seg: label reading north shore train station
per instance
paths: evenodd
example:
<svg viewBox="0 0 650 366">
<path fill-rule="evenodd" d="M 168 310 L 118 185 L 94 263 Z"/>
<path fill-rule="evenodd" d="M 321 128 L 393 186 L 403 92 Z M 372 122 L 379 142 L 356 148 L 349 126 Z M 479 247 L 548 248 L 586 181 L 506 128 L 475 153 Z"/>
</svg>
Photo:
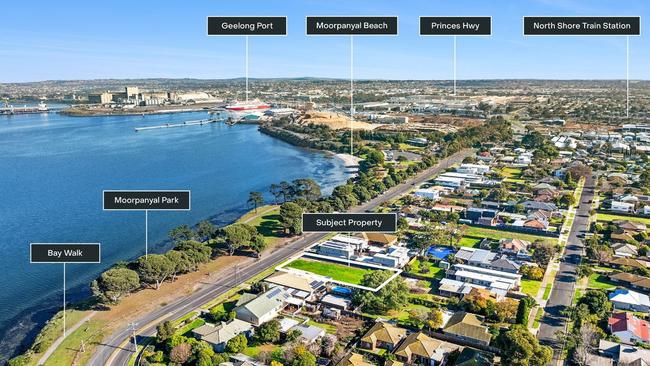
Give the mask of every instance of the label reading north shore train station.
<svg viewBox="0 0 650 366">
<path fill-rule="evenodd" d="M 356 214 L 350 213 L 304 213 L 302 218 L 303 228 L 303 232 L 376 232 L 393 233 L 397 231 L 397 215 L 394 213 L 383 213 L 379 214 L 369 213 L 360 213 Z"/>
<path fill-rule="evenodd" d="M 255 36 L 287 35 L 287 17 L 283 16 L 209 16 L 207 19 L 207 32 L 209 36 L 244 36 L 248 35 Z"/>
<path fill-rule="evenodd" d="M 154 211 L 159 210 L 190 210 L 190 190 L 171 190 L 167 191 L 149 190 L 124 191 L 120 190 L 105 190 L 103 193 L 103 210 L 150 210 Z"/>
<path fill-rule="evenodd" d="M 306 19 L 306 35 L 397 35 L 398 31 L 398 20 L 396 16 L 308 16 Z"/>
<path fill-rule="evenodd" d="M 100 248 L 100 243 L 30 243 L 30 262 L 35 263 L 100 263 L 101 259 Z"/>
<path fill-rule="evenodd" d="M 491 35 L 491 23 L 492 19 L 488 16 L 474 17 L 456 16 L 458 17 L 436 16 L 422 16 L 420 19 L 420 35 L 433 36 L 486 36 Z"/>
<path fill-rule="evenodd" d="M 618 16 L 606 17 L 581 16 L 577 17 L 551 16 L 525 16 L 523 19 L 524 35 L 533 36 L 636 36 L 640 35 L 640 16 L 635 16 L 622 17 Z"/>
</svg>

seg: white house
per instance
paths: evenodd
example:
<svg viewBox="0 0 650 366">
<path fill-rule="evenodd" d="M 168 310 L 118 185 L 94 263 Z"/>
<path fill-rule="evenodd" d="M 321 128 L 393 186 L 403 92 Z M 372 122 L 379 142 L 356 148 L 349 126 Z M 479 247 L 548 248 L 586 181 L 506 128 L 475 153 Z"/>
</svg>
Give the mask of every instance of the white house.
<svg viewBox="0 0 650 366">
<path fill-rule="evenodd" d="M 612 201 L 611 204 L 611 211 L 617 212 L 630 213 L 634 212 L 634 207 L 635 207 L 633 203 L 630 203 L 618 201 Z"/>
<path fill-rule="evenodd" d="M 457 189 L 461 188 L 465 186 L 465 180 L 461 178 L 447 177 L 441 177 L 443 176 L 439 177 L 434 180 L 435 184 L 441 185 L 441 186 L 450 188 Z"/>
<path fill-rule="evenodd" d="M 413 192 L 414 195 L 422 198 L 432 200 L 436 200 L 440 198 L 440 189 L 435 187 L 431 187 L 427 188 L 420 188 Z"/>
<path fill-rule="evenodd" d="M 408 249 L 404 247 L 392 246 L 388 248 L 387 253 L 378 253 L 373 256 L 372 261 L 383 266 L 396 268 L 400 268 L 407 264 L 410 258 L 408 254 Z"/>
<path fill-rule="evenodd" d="M 619 257 L 625 257 L 634 258 L 638 256 L 638 251 L 637 247 L 631 244 L 627 243 L 616 243 L 611 246 L 614 252 L 614 256 Z"/>
<path fill-rule="evenodd" d="M 456 167 L 456 172 L 460 173 L 473 174 L 486 174 L 490 172 L 490 168 L 488 165 L 476 164 L 461 164 L 457 169 Z"/>
<path fill-rule="evenodd" d="M 228 323 L 222 322 L 219 324 L 215 324 L 207 323 L 193 330 L 192 331 L 193 336 L 198 339 L 206 342 L 211 345 L 216 352 L 223 352 L 228 341 L 239 334 L 244 334 L 248 337 L 250 337 L 253 331 L 252 324 L 238 319 L 234 319 Z"/>
<path fill-rule="evenodd" d="M 626 289 L 617 289 L 609 295 L 609 298 L 612 303 L 615 309 L 635 311 L 644 312 L 650 312 L 650 299 L 647 295 Z"/>
</svg>

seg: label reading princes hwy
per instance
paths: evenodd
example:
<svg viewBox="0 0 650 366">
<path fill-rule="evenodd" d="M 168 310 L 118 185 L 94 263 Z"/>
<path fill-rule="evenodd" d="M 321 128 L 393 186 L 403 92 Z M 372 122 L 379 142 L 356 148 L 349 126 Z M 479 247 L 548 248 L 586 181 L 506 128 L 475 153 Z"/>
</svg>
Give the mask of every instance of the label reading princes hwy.
<svg viewBox="0 0 650 366">
<path fill-rule="evenodd" d="M 222 16 L 209 16 L 207 19 L 207 31 L 209 36 L 244 36 L 249 35 L 253 36 L 278 35 L 287 35 L 287 18 L 283 16 L 256 16 L 244 17 Z"/>
<path fill-rule="evenodd" d="M 535 16 L 527 16 L 523 18 L 524 24 L 524 35 L 538 35 L 553 36 L 572 35 L 595 36 L 605 36 L 640 35 L 640 17 L 636 16 L 632 17 L 560 17 Z"/>
<path fill-rule="evenodd" d="M 398 21 L 396 16 L 356 16 L 352 17 L 332 16 L 308 16 L 306 19 L 306 31 L 307 35 L 397 35 L 397 28 Z"/>
<path fill-rule="evenodd" d="M 347 213 L 303 213 L 303 232 L 377 232 L 392 233 L 397 230 L 397 215 L 393 213 L 382 214 L 364 213 L 357 214 Z"/>
<path fill-rule="evenodd" d="M 190 210 L 190 190 L 156 191 L 117 191 L 119 190 L 112 191 L 108 190 L 103 192 L 103 206 L 104 210 Z"/>
<path fill-rule="evenodd" d="M 424 16 L 420 18 L 420 35 L 447 36 L 480 36 L 491 35 L 491 17 L 443 17 L 445 16 L 434 17 Z"/>
<path fill-rule="evenodd" d="M 100 243 L 30 243 L 30 261 L 33 263 L 100 263 Z"/>
</svg>

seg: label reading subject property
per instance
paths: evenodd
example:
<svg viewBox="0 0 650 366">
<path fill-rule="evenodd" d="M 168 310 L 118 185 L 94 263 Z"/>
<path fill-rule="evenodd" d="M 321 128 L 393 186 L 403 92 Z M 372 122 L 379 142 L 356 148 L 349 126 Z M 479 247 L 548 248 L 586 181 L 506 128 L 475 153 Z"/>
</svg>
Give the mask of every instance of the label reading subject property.
<svg viewBox="0 0 650 366">
<path fill-rule="evenodd" d="M 449 36 L 473 36 L 471 35 L 480 36 L 491 35 L 491 17 L 484 16 L 480 17 L 465 17 L 461 16 L 455 17 L 448 17 L 440 16 L 436 17 L 424 16 L 420 18 L 420 35 Z"/>
<path fill-rule="evenodd" d="M 361 213 L 357 214 L 349 213 L 303 213 L 303 232 L 377 232 L 392 233 L 397 230 L 397 215 L 393 213 L 383 213 L 379 214 L 369 213 Z"/>
<path fill-rule="evenodd" d="M 567 36 L 579 35 L 588 36 L 619 36 L 630 35 L 635 36 L 640 35 L 640 17 L 636 16 L 628 17 L 594 17 L 590 16 L 570 17 L 527 16 L 523 18 L 524 26 L 524 35 Z"/>
<path fill-rule="evenodd" d="M 103 206 L 104 210 L 190 210 L 190 190 L 176 190 L 164 191 L 160 190 L 142 191 L 138 190 L 136 191 L 108 190 L 103 192 Z"/>
<path fill-rule="evenodd" d="M 283 35 L 287 35 L 287 18 L 283 16 L 252 16 L 248 17 L 218 16 L 209 16 L 207 19 L 207 31 L 209 36 L 262 36 Z"/>
<path fill-rule="evenodd" d="M 338 16 L 308 16 L 306 19 L 306 31 L 307 35 L 397 35 L 398 29 L 398 21 L 396 16 L 352 16 L 348 17 Z"/>
<path fill-rule="evenodd" d="M 30 243 L 30 261 L 33 263 L 100 263 L 100 243 Z"/>
</svg>

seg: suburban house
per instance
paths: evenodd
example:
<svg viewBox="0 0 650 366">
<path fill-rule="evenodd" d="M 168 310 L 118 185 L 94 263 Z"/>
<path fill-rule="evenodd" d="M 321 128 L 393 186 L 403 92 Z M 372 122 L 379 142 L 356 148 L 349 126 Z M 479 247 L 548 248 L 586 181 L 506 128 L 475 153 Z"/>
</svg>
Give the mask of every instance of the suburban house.
<svg viewBox="0 0 650 366">
<path fill-rule="evenodd" d="M 528 241 L 519 239 L 505 238 L 499 240 L 499 249 L 502 253 L 515 255 L 517 256 L 521 254 L 529 255 L 528 249 L 532 244 Z"/>
<path fill-rule="evenodd" d="M 337 366 L 374 366 L 374 364 L 364 360 L 362 355 L 354 352 L 351 352 L 342 359 L 337 364 Z"/>
<path fill-rule="evenodd" d="M 370 232 L 368 233 L 363 233 L 363 236 L 368 243 L 381 246 L 391 246 L 397 244 L 398 239 L 399 238 L 395 235 L 384 233 Z"/>
<path fill-rule="evenodd" d="M 614 212 L 629 213 L 633 213 L 635 207 L 634 203 L 623 202 L 619 201 L 611 201 L 611 203 L 610 210 Z"/>
<path fill-rule="evenodd" d="M 264 279 L 263 281 L 271 287 L 279 287 L 283 288 L 290 293 L 293 298 L 300 299 L 302 302 L 307 301 L 312 301 L 316 299 L 317 295 L 325 290 L 325 282 L 305 273 L 277 271 Z"/>
<path fill-rule="evenodd" d="M 360 237 L 338 234 L 330 239 L 331 242 L 342 243 L 346 244 L 353 247 L 357 251 L 362 251 L 368 248 L 368 241 L 365 239 Z"/>
<path fill-rule="evenodd" d="M 521 275 L 474 266 L 461 264 L 455 264 L 452 268 L 446 272 L 446 277 L 460 281 L 480 285 L 489 288 L 494 288 L 501 289 L 506 291 L 515 290 L 519 288 L 521 280 Z"/>
<path fill-rule="evenodd" d="M 491 296 L 498 300 L 506 296 L 508 291 L 497 287 L 490 287 L 456 280 L 448 278 L 444 278 L 440 280 L 438 290 L 442 296 L 463 296 L 468 294 L 475 290 L 484 290 L 489 292 Z"/>
<path fill-rule="evenodd" d="M 275 287 L 244 303 L 238 303 L 234 310 L 236 314 L 236 318 L 252 324 L 258 326 L 275 318 L 286 305 L 291 296 L 287 291 L 279 287 Z"/>
<path fill-rule="evenodd" d="M 327 241 L 318 245 L 318 254 L 326 256 L 337 257 L 349 259 L 355 255 L 355 250 L 353 246 L 346 243 L 339 242 L 335 241 Z"/>
<path fill-rule="evenodd" d="M 421 332 L 417 332 L 409 335 L 400 343 L 394 352 L 397 360 L 404 363 L 432 366 L 437 366 L 445 364 L 448 354 L 460 348 L 460 346 L 450 343 L 434 339 Z"/>
<path fill-rule="evenodd" d="M 440 198 L 440 190 L 434 186 L 433 187 L 425 188 L 420 188 L 414 191 L 413 194 L 414 196 L 430 200 L 436 200 Z"/>
<path fill-rule="evenodd" d="M 615 274 L 609 275 L 609 279 L 613 282 L 621 284 L 626 287 L 641 291 L 641 292 L 650 293 L 650 278 L 629 273 L 624 272 L 620 272 Z"/>
<path fill-rule="evenodd" d="M 479 174 L 481 175 L 486 174 L 490 172 L 490 167 L 489 165 L 477 164 L 473 164 L 465 163 L 456 168 L 456 172 L 460 173 L 471 174 Z"/>
<path fill-rule="evenodd" d="M 326 333 L 324 329 L 316 326 L 303 324 L 299 324 L 291 328 L 291 331 L 296 330 L 300 332 L 300 336 L 297 339 L 305 344 L 311 344 L 324 337 Z"/>
<path fill-rule="evenodd" d="M 638 255 L 638 251 L 637 247 L 631 244 L 627 243 L 616 243 L 611 245 L 611 247 L 614 252 L 614 256 L 619 257 L 637 257 Z"/>
<path fill-rule="evenodd" d="M 472 313 L 462 312 L 456 312 L 451 317 L 443 329 L 446 334 L 451 334 L 461 339 L 487 346 L 490 342 L 492 336 L 487 327 L 483 325 L 483 319 L 482 317 Z"/>
<path fill-rule="evenodd" d="M 498 211 L 490 209 L 478 208 L 472 207 L 474 208 L 468 208 L 465 212 L 465 219 L 470 221 L 471 223 L 480 225 L 489 226 L 493 226 L 497 225 L 498 221 Z"/>
<path fill-rule="evenodd" d="M 599 343 L 598 351 L 600 355 L 605 356 L 610 358 L 618 365 L 648 366 L 648 360 L 650 360 L 650 350 L 648 350 L 638 347 L 622 344 L 601 339 Z"/>
<path fill-rule="evenodd" d="M 639 222 L 628 220 L 616 220 L 611 222 L 625 232 L 634 235 L 647 231 L 647 226 L 644 224 Z"/>
<path fill-rule="evenodd" d="M 360 340 L 360 347 L 367 349 L 374 350 L 378 348 L 392 351 L 402 339 L 406 337 L 406 330 L 389 323 L 380 321 L 377 321 Z"/>
<path fill-rule="evenodd" d="M 558 207 L 553 203 L 545 202 L 540 202 L 532 200 L 528 200 L 520 203 L 524 208 L 524 209 L 528 211 L 531 210 L 542 210 L 552 212 L 558 211 Z"/>
<path fill-rule="evenodd" d="M 467 247 L 461 247 L 455 255 L 455 258 L 469 265 L 501 271 L 513 273 L 518 273 L 520 265 L 504 256 L 498 257 L 496 253 L 483 249 Z"/>
<path fill-rule="evenodd" d="M 608 320 L 608 326 L 612 335 L 616 336 L 624 343 L 634 344 L 637 342 L 646 343 L 650 343 L 650 322 L 643 320 L 628 312 L 614 313 Z"/>
<path fill-rule="evenodd" d="M 409 262 L 410 258 L 408 248 L 404 247 L 392 246 L 387 249 L 386 253 L 377 253 L 372 257 L 372 261 L 378 264 L 386 267 L 399 268 L 403 267 Z"/>
<path fill-rule="evenodd" d="M 647 295 L 637 292 L 626 289 L 617 289 L 608 296 L 613 305 L 614 309 L 635 311 L 644 312 L 650 312 L 650 299 Z"/>
<path fill-rule="evenodd" d="M 234 319 L 228 323 L 223 322 L 216 324 L 207 323 L 199 327 L 192 330 L 192 334 L 196 339 L 204 341 L 211 345 L 216 352 L 224 352 L 227 342 L 239 334 L 244 334 L 248 337 L 252 336 L 253 330 L 252 324 L 238 319 Z"/>
</svg>

